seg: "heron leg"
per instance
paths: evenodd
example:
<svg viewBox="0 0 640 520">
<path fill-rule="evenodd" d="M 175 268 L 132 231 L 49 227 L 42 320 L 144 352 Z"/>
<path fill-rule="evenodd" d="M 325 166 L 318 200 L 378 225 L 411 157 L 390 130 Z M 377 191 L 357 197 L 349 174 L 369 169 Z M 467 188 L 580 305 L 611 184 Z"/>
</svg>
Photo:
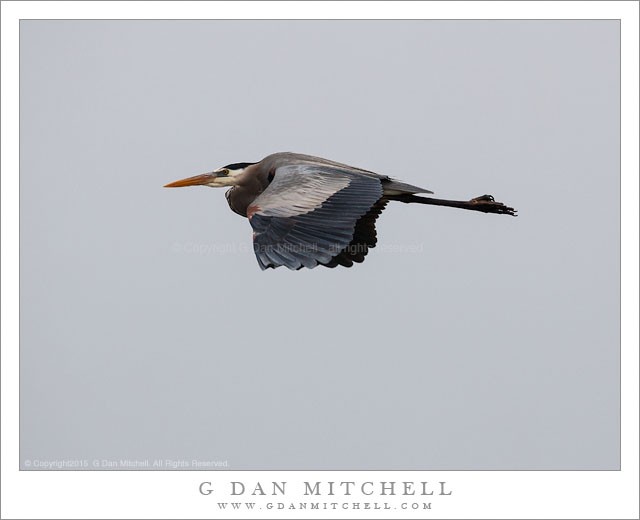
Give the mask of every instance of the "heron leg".
<svg viewBox="0 0 640 520">
<path fill-rule="evenodd" d="M 445 206 L 482 212 L 487 213 L 504 214 L 516 216 L 517 211 L 512 208 L 500 202 L 495 201 L 494 197 L 486 194 L 472 199 L 468 201 L 455 201 L 418 196 L 413 194 L 390 195 L 389 200 L 396 200 L 406 203 L 418 203 L 423 204 Z"/>
</svg>

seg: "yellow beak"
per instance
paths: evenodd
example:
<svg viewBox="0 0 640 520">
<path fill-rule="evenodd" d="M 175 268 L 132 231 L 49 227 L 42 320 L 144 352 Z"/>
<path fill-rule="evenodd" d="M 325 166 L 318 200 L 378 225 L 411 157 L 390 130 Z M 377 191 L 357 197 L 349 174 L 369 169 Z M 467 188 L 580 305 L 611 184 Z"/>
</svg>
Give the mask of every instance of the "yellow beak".
<svg viewBox="0 0 640 520">
<path fill-rule="evenodd" d="M 211 173 L 203 174 L 187 178 L 170 183 L 163 187 L 182 187 L 200 185 L 207 185 L 210 181 L 219 176 L 215 172 Z"/>
</svg>

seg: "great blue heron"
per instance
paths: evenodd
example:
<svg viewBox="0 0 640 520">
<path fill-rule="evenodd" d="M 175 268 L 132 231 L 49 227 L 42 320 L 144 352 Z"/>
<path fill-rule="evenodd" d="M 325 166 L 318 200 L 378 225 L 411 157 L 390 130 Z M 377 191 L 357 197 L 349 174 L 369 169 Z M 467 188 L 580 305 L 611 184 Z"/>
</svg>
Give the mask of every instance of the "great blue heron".
<svg viewBox="0 0 640 520">
<path fill-rule="evenodd" d="M 375 221 L 389 201 L 446 206 L 490 213 L 516 215 L 514 209 L 494 200 L 491 195 L 483 195 L 467 201 L 455 201 L 416 196 L 417 193 L 434 193 L 429 190 L 408 184 L 387 176 L 317 157 L 293 153 L 275 153 L 256 163 L 233 163 L 211 172 L 170 183 L 164 187 L 180 187 L 198 185 L 214 187 L 232 187 L 226 193 L 228 204 L 235 213 L 248 218 L 253 230 L 254 251 L 261 269 L 285 266 L 293 270 L 321 265 L 332 268 L 339 265 L 350 267 L 356 262 L 363 262 L 368 252 L 376 243 Z"/>
</svg>

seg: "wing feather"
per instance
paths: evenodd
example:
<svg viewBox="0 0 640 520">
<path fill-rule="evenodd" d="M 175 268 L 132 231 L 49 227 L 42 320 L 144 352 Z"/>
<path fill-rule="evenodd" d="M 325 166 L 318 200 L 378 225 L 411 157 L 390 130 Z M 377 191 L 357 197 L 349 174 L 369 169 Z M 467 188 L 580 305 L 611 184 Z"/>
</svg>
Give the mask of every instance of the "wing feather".
<svg viewBox="0 0 640 520">
<path fill-rule="evenodd" d="M 358 221 L 370 211 L 382 197 L 383 189 L 380 179 L 349 170 L 331 166 L 302 164 L 282 166 L 275 170 L 274 179 L 264 192 L 253 201 L 250 221 L 254 231 L 254 250 L 261 269 L 273 268 L 283 265 L 291 269 L 312 268 L 320 264 L 331 266 L 335 262 L 348 266 L 365 258 L 363 254 L 345 255 L 342 251 L 353 241 Z"/>
</svg>

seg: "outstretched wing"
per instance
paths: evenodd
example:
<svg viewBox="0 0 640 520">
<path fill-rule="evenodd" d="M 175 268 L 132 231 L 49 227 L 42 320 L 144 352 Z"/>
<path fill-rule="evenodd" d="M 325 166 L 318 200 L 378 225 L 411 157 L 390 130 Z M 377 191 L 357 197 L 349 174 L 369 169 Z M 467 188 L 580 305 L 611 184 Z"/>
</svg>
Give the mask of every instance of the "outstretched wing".
<svg viewBox="0 0 640 520">
<path fill-rule="evenodd" d="M 254 231 L 254 250 L 261 269 L 273 268 L 283 265 L 291 269 L 312 268 L 320 264 L 332 267 L 339 264 L 349 266 L 355 261 L 363 261 L 367 249 L 375 244 L 374 222 L 384 205 L 378 205 L 372 215 L 366 217 L 382 197 L 383 191 L 381 181 L 376 178 L 338 167 L 310 164 L 284 166 L 277 168 L 273 179 L 264 192 L 255 199 L 248 209 L 247 214 Z M 365 253 L 350 252 L 349 245 L 353 243 L 361 243 Z"/>
</svg>

